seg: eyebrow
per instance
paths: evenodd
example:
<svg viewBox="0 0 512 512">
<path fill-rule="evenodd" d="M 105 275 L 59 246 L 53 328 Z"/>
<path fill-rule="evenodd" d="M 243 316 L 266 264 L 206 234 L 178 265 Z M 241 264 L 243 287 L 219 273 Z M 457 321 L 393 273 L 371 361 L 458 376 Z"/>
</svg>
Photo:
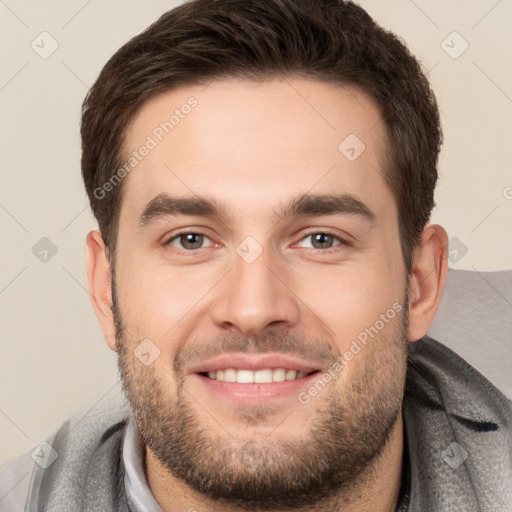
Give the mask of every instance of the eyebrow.
<svg viewBox="0 0 512 512">
<path fill-rule="evenodd" d="M 276 219 L 281 220 L 296 216 L 308 216 L 331 215 L 341 214 L 356 215 L 371 223 L 376 222 L 376 216 L 365 203 L 356 197 L 350 194 L 326 195 L 312 195 L 306 194 L 294 199 L 290 200 L 280 209 L 276 213 Z"/>
<path fill-rule="evenodd" d="M 306 194 L 290 200 L 275 212 L 275 218 L 279 221 L 292 217 L 330 215 L 342 214 L 349 215 L 356 215 L 371 223 L 375 222 L 376 216 L 363 201 L 350 194 L 328 195 L 312 195 Z M 173 197 L 166 194 L 159 194 L 148 203 L 138 218 L 139 227 L 143 228 L 153 221 L 167 216 L 180 215 L 201 216 L 223 218 L 225 210 L 222 205 L 213 199 L 199 196 L 189 197 Z"/>
<path fill-rule="evenodd" d="M 138 218 L 139 227 L 144 227 L 159 218 L 175 215 L 190 215 L 216 217 L 223 217 L 223 208 L 215 200 L 200 196 L 190 197 L 172 197 L 166 194 L 159 194 L 148 203 Z"/>
</svg>

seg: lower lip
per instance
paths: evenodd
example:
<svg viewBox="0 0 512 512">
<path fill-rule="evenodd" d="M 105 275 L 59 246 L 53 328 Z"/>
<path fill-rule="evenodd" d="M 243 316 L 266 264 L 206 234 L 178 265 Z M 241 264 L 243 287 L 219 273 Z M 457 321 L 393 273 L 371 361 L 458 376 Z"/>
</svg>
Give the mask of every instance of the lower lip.
<svg viewBox="0 0 512 512">
<path fill-rule="evenodd" d="M 267 383 L 253 383 L 245 384 L 220 381 L 198 374 L 191 375 L 213 395 L 221 396 L 240 403 L 257 403 L 266 402 L 289 396 L 293 394 L 296 396 L 305 386 L 309 386 L 312 379 L 316 378 L 318 371 L 299 379 L 287 381 Z"/>
</svg>

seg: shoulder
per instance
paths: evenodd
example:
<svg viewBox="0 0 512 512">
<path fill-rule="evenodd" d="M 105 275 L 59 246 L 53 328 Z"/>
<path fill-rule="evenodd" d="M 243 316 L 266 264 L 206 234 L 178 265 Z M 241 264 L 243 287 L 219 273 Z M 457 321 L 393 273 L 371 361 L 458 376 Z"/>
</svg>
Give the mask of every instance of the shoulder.
<svg viewBox="0 0 512 512">
<path fill-rule="evenodd" d="M 445 345 L 429 336 L 425 336 L 420 340 L 409 344 L 409 350 L 407 376 L 408 391 L 414 391 L 410 394 L 414 400 L 423 397 L 435 409 L 443 409 L 448 412 L 456 412 L 462 415 L 468 415 L 475 414 L 480 417 L 494 417 L 505 429 L 510 430 L 512 423 L 512 403 L 508 397 L 462 357 Z"/>
<path fill-rule="evenodd" d="M 115 465 L 120 463 L 118 455 L 123 438 L 124 428 L 129 413 L 129 409 L 122 394 L 106 400 L 85 412 L 74 414 L 57 429 L 54 434 L 18 458 L 7 463 L 0 467 L 0 512 L 15 512 L 28 510 L 40 510 L 43 503 L 48 509 L 65 504 L 68 510 L 81 510 L 81 500 L 84 493 L 107 495 L 104 488 L 108 484 L 110 490 L 118 487 L 117 483 L 119 470 Z"/>
<path fill-rule="evenodd" d="M 24 511 L 29 491 L 30 482 L 34 469 L 35 462 L 31 456 L 33 448 L 19 457 L 0 466 L 0 512 L 22 512 Z"/>
<path fill-rule="evenodd" d="M 490 272 L 449 269 L 441 303 L 428 335 L 449 347 L 483 375 L 510 400 L 512 400 L 512 380 L 509 375 L 512 362 L 511 340 L 512 322 L 511 308 L 512 302 L 512 269 Z"/>
<path fill-rule="evenodd" d="M 410 345 L 404 404 L 404 426 L 410 454 L 412 485 L 411 503 L 420 510 L 449 510 L 456 503 L 459 510 L 512 510 L 512 406 L 509 399 L 480 373 L 449 348 L 427 336 Z"/>
</svg>

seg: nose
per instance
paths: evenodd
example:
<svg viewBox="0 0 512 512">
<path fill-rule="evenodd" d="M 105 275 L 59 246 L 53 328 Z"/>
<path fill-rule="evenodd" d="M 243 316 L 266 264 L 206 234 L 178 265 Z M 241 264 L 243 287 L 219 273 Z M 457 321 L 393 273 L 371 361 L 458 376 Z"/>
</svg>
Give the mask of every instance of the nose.
<svg viewBox="0 0 512 512">
<path fill-rule="evenodd" d="M 283 263 L 279 266 L 276 258 L 272 258 L 269 251 L 264 251 L 256 260 L 250 263 L 235 253 L 233 257 L 233 266 L 231 270 L 215 289 L 215 295 L 210 311 L 213 322 L 222 329 L 248 336 L 255 336 L 269 329 L 292 327 L 298 323 L 300 312 L 300 301 L 287 282 L 287 273 L 283 267 Z"/>
</svg>

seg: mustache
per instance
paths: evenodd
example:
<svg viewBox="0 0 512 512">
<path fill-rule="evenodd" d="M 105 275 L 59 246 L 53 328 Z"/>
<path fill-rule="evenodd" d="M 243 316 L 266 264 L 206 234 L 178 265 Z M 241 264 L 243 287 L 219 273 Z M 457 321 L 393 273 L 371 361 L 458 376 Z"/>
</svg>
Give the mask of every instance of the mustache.
<svg viewBox="0 0 512 512">
<path fill-rule="evenodd" d="M 339 354 L 334 352 L 329 342 L 324 339 L 311 339 L 299 334 L 289 334 L 274 332 L 270 332 L 256 336 L 248 336 L 236 334 L 229 334 L 210 341 L 199 340 L 186 343 L 177 350 L 175 358 L 175 370 L 177 374 L 188 366 L 231 352 L 259 354 L 270 353 L 277 353 L 290 356 L 297 356 L 312 362 L 318 363 L 319 367 L 332 365 Z"/>
</svg>

